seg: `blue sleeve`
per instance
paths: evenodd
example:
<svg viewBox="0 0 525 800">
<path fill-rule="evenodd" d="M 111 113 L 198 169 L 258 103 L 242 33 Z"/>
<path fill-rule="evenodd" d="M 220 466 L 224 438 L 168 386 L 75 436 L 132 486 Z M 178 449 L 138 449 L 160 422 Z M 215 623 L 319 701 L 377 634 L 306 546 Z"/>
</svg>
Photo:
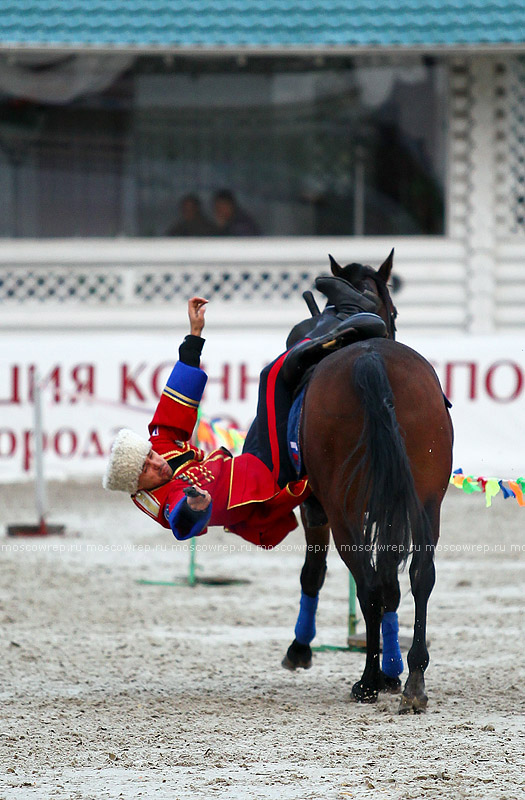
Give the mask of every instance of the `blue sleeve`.
<svg viewBox="0 0 525 800">
<path fill-rule="evenodd" d="M 176 539 L 180 540 L 184 540 L 195 537 L 205 529 L 210 519 L 212 511 L 212 503 L 203 511 L 195 511 L 190 508 L 184 496 L 172 509 L 167 516 L 169 524 Z"/>
<path fill-rule="evenodd" d="M 207 376 L 205 372 L 197 367 L 190 366 L 180 361 L 175 364 L 164 389 L 164 394 L 176 401 L 192 408 L 198 408 L 207 380 Z"/>
</svg>

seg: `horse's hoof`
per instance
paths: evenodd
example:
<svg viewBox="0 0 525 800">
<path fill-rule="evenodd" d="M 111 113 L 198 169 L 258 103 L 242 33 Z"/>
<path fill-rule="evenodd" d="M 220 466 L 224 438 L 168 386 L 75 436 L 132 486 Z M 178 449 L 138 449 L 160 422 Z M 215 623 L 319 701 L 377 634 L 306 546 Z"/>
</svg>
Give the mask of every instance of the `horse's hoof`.
<svg viewBox="0 0 525 800">
<path fill-rule="evenodd" d="M 400 700 L 399 711 L 397 712 L 401 715 L 408 714 L 412 712 L 416 714 L 424 713 L 427 709 L 428 699 L 425 694 L 409 697 L 403 693 Z"/>
<path fill-rule="evenodd" d="M 397 677 L 391 677 L 387 675 L 383 672 L 381 672 L 381 687 L 380 691 L 385 692 L 391 694 L 398 694 L 401 690 L 401 680 Z"/>
<path fill-rule="evenodd" d="M 360 680 L 353 685 L 351 692 L 351 696 L 354 701 L 358 702 L 371 704 L 377 702 L 378 696 L 378 690 L 371 687 L 364 686 Z"/>
<path fill-rule="evenodd" d="M 294 672 L 297 668 L 308 669 L 312 667 L 312 651 L 309 645 L 300 644 L 297 640 L 294 640 L 288 649 L 286 654 L 281 663 L 284 668 Z"/>
</svg>

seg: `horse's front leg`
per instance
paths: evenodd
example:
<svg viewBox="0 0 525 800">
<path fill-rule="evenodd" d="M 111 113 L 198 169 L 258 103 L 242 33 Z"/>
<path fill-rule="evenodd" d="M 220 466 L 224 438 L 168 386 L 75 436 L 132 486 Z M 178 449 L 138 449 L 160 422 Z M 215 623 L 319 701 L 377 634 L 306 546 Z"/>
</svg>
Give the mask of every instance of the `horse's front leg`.
<svg viewBox="0 0 525 800">
<path fill-rule="evenodd" d="M 301 515 L 305 531 L 306 545 L 306 555 L 300 578 L 301 590 L 300 610 L 295 627 L 295 637 L 288 649 L 281 665 L 290 670 L 300 668 L 309 669 L 312 664 L 312 651 L 310 645 L 315 636 L 316 631 L 315 622 L 319 593 L 324 581 L 326 570 L 326 562 L 330 539 L 330 528 L 321 507 L 318 514 L 312 514 L 312 504 L 305 509 L 301 506 Z"/>
</svg>

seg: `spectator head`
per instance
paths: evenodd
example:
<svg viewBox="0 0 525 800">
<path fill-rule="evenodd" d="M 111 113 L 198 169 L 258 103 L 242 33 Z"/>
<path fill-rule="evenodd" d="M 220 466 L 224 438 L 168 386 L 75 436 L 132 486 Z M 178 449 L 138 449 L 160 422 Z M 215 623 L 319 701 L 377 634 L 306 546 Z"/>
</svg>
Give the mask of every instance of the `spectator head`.
<svg viewBox="0 0 525 800">
<path fill-rule="evenodd" d="M 202 212 L 201 202 L 197 195 L 193 194 L 188 194 L 183 196 L 180 202 L 180 211 L 182 219 L 187 222 L 192 222 L 201 216 Z"/>
<path fill-rule="evenodd" d="M 233 194 L 230 190 L 225 189 L 216 192 L 213 199 L 213 204 L 215 220 L 218 226 L 221 227 L 228 225 L 235 215 L 237 206 L 235 198 Z"/>
</svg>

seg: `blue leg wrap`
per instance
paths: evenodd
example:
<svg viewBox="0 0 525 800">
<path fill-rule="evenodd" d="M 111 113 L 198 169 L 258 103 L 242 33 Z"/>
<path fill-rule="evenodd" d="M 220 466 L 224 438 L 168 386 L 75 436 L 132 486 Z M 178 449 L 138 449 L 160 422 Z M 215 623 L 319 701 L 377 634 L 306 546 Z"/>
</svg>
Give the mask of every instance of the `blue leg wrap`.
<svg viewBox="0 0 525 800">
<path fill-rule="evenodd" d="M 301 591 L 300 609 L 295 628 L 295 637 L 298 643 L 306 645 L 310 643 L 314 638 L 316 634 L 315 619 L 319 596 L 311 597 Z"/>
<path fill-rule="evenodd" d="M 404 666 L 398 640 L 398 633 L 399 629 L 398 620 L 398 616 L 396 612 L 384 612 L 382 620 L 383 654 L 382 661 L 382 671 L 390 677 L 395 678 L 403 672 Z"/>
</svg>

